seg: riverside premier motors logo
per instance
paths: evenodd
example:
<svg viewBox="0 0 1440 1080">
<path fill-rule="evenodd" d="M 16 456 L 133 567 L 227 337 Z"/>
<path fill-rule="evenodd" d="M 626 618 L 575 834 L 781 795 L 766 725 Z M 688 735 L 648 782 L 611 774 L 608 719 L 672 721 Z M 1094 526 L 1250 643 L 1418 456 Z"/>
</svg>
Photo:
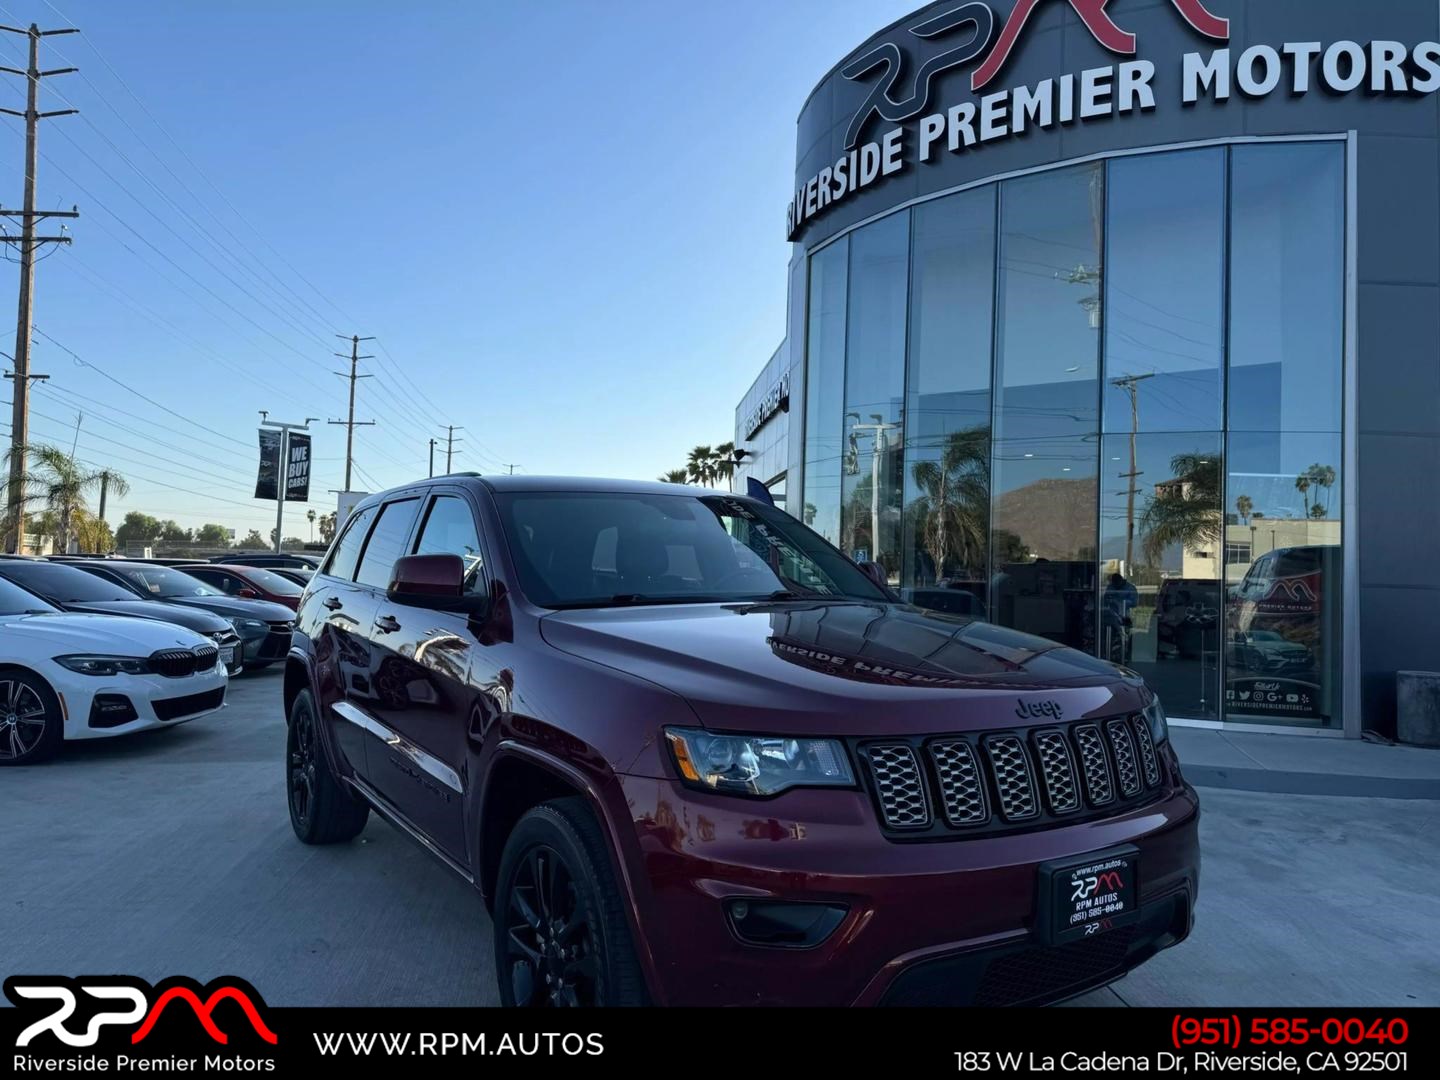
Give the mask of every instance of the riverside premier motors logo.
<svg viewBox="0 0 1440 1080">
<path fill-rule="evenodd" d="M 971 91 L 977 93 L 996 78 L 1014 52 L 1033 14 L 1044 0 L 1018 0 L 995 40 L 996 14 L 987 2 L 965 2 L 910 26 L 907 33 L 922 42 L 942 41 L 967 32 L 969 39 L 928 59 L 917 69 L 909 95 L 898 101 L 893 95 L 904 72 L 906 57 L 898 43 L 886 42 L 847 65 L 841 73 L 848 80 L 861 80 L 881 70 L 873 90 L 850 123 L 844 148 L 854 150 L 868 121 L 875 116 L 897 124 L 921 115 L 930 107 L 934 80 L 941 73 L 962 66 L 984 55 L 994 39 L 995 46 L 971 75 Z M 1106 9 L 1111 0 L 1066 0 L 1093 36 L 1106 49 L 1121 55 L 1134 55 L 1137 50 L 1137 36 L 1119 27 Z M 1217 40 L 1229 40 L 1229 20 L 1210 13 L 1202 0 L 1170 0 L 1178 12 L 1195 31 Z"/>
<path fill-rule="evenodd" d="M 203 986 L 191 979 L 175 976 L 153 986 L 143 980 L 122 976 L 10 976 L 3 983 L 4 992 L 26 1023 L 14 1042 L 17 1050 L 53 1051 L 61 1047 L 77 1050 L 95 1049 L 105 1036 L 106 1045 L 140 1046 L 150 1040 L 162 1018 L 187 1014 L 194 1027 L 188 1031 L 167 1018 L 165 1035 L 200 1038 L 223 1047 L 255 1040 L 274 1046 L 279 1039 L 264 1020 L 265 1002 L 250 983 L 235 977 L 220 977 Z M 25 1057 L 17 1055 L 16 1071 Z"/>
</svg>

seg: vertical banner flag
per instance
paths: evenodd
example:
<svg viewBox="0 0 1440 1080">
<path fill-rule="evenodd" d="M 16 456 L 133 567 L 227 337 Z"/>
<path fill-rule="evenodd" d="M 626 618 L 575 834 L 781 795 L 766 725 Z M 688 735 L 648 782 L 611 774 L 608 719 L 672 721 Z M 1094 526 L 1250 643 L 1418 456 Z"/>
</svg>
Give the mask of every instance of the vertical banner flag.
<svg viewBox="0 0 1440 1080">
<path fill-rule="evenodd" d="M 311 440 L 310 435 L 291 431 L 288 442 L 288 459 L 285 498 L 287 502 L 307 502 L 309 493 L 311 458 Z"/>
<path fill-rule="evenodd" d="M 273 500 L 277 498 L 277 480 L 280 470 L 280 458 L 282 433 L 278 430 L 260 429 L 259 434 L 260 457 L 254 498 L 264 500 Z"/>
</svg>

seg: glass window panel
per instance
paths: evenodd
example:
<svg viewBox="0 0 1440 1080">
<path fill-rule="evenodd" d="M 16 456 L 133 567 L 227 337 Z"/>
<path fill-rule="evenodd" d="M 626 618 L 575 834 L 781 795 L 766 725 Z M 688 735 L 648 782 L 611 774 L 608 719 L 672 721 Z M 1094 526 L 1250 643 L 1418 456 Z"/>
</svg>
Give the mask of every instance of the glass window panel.
<svg viewBox="0 0 1440 1080">
<path fill-rule="evenodd" d="M 1229 426 L 1232 431 L 1333 431 L 1342 429 L 1342 373 L 1344 292 L 1344 150 L 1338 143 L 1237 146 L 1232 153 L 1232 179 Z"/>
<path fill-rule="evenodd" d="M 1047 438 L 1070 440 L 1099 429 L 1099 345 L 1104 186 L 1103 166 L 1093 165 L 1008 181 L 1002 187 L 996 423 L 996 437 L 1004 440 Z"/>
<path fill-rule="evenodd" d="M 1337 433 L 1238 433 L 1230 434 L 1225 540 L 1227 597 L 1225 659 L 1227 720 L 1338 726 L 1341 718 L 1342 493 L 1341 488 L 1342 437 Z"/>
<path fill-rule="evenodd" d="M 991 618 L 1003 625 L 1093 652 L 1096 646 L 1097 439 L 1094 435 L 1074 440 L 1041 439 L 996 441 L 994 452 Z"/>
<path fill-rule="evenodd" d="M 1223 392 L 1222 377 L 1226 151 L 1219 148 L 1121 158 L 1110 164 L 1106 182 L 1108 206 L 1105 296 L 1105 431 L 1219 431 L 1222 427 Z"/>
<path fill-rule="evenodd" d="M 1221 571 L 1224 555 L 1222 436 L 1217 432 L 1138 434 L 1133 443 L 1129 434 L 1106 435 L 1102 451 L 1099 655 L 1135 669 L 1146 679 L 1171 714 L 1192 719 L 1219 719 L 1221 648 Z"/>
<path fill-rule="evenodd" d="M 990 392 L 995 254 L 995 188 L 988 187 L 926 204 L 914 210 L 905 463 L 904 564 L 902 581 L 912 602 L 953 613 L 985 614 L 989 517 Z"/>
<path fill-rule="evenodd" d="M 842 419 L 844 386 L 848 241 L 842 238 L 813 256 L 810 263 L 804 437 L 803 520 L 832 543 L 839 543 Z"/>
<path fill-rule="evenodd" d="M 395 561 L 404 554 L 404 546 L 419 510 L 420 500 L 411 498 L 385 504 L 364 548 L 355 580 L 359 583 L 381 589 L 388 588 Z"/>
<path fill-rule="evenodd" d="M 851 236 L 850 287 L 846 350 L 841 531 L 841 548 L 855 560 L 878 562 L 898 585 L 901 566 L 902 411 L 904 388 L 910 215 L 903 211 L 860 229 Z"/>
</svg>

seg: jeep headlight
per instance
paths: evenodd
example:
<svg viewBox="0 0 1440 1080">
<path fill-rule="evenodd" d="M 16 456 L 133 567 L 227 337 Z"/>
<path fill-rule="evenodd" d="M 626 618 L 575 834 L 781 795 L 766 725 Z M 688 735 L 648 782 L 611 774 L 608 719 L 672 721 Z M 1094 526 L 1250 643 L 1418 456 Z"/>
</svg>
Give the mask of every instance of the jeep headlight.
<svg viewBox="0 0 1440 1080">
<path fill-rule="evenodd" d="M 1143 715 L 1150 731 L 1153 743 L 1157 746 L 1168 740 L 1168 725 L 1165 713 L 1158 697 L 1155 697 L 1149 706 L 1143 710 Z"/>
<path fill-rule="evenodd" d="M 795 787 L 853 787 L 856 783 L 843 744 L 831 739 L 724 735 L 696 729 L 668 728 L 664 731 L 678 770 L 687 785 L 714 792 L 767 797 Z"/>
</svg>

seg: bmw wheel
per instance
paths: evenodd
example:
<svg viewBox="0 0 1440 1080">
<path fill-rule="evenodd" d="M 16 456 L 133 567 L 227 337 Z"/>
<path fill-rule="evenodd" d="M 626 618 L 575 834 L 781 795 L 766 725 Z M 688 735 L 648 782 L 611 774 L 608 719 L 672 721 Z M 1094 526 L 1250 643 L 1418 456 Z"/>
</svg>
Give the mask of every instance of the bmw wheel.
<svg viewBox="0 0 1440 1080">
<path fill-rule="evenodd" d="M 58 699 L 45 681 L 30 673 L 11 670 L 0 670 L 0 766 L 13 766 L 34 764 L 55 756 L 63 740 L 63 718 Z"/>
</svg>

